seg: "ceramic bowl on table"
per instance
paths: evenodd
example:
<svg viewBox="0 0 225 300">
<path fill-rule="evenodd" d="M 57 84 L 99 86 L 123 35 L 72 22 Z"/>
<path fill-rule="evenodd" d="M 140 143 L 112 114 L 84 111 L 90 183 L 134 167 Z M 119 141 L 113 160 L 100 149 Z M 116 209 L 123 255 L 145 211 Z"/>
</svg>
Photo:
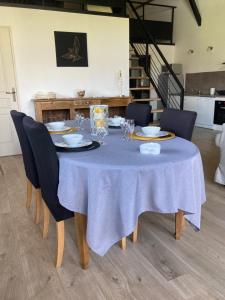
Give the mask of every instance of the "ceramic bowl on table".
<svg viewBox="0 0 225 300">
<path fill-rule="evenodd" d="M 120 123 L 124 121 L 124 118 L 120 117 L 113 117 L 115 118 L 110 118 L 109 121 L 109 125 L 115 126 L 119 126 L 122 124 Z"/>
<path fill-rule="evenodd" d="M 48 123 L 48 127 L 53 130 L 60 130 L 64 129 L 65 125 L 65 122 L 63 121 L 60 121 L 56 122 L 52 122 Z"/>
<path fill-rule="evenodd" d="M 67 145 L 71 145 L 69 146 L 79 144 L 83 139 L 83 135 L 81 134 L 65 134 L 67 135 L 63 135 L 62 138 L 65 144 L 66 143 Z"/>
<path fill-rule="evenodd" d="M 156 136 L 160 131 L 160 127 L 156 126 L 145 126 L 147 127 L 142 127 L 141 130 L 145 136 Z"/>
</svg>

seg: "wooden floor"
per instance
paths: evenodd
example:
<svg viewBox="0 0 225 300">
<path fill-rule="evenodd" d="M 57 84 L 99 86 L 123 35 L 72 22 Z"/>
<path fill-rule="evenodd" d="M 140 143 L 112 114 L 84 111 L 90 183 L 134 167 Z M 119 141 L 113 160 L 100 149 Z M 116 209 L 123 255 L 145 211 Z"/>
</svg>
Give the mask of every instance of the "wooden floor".
<svg viewBox="0 0 225 300">
<path fill-rule="evenodd" d="M 56 270 L 54 266 L 55 238 L 55 227 L 53 221 L 51 224 L 49 238 L 43 240 L 41 236 L 41 226 L 33 224 L 33 206 L 29 211 L 25 207 L 25 181 L 22 161 L 20 156 L 0 158 L 0 299 L 24 300 L 29 299 L 41 299 L 45 300 L 70 299 L 94 300 L 103 299 L 119 299 L 186 300 L 200 300 L 225 299 L 225 188 L 214 183 L 213 178 L 219 155 L 219 151 L 214 145 L 215 132 L 209 130 L 195 129 L 194 142 L 200 147 L 204 163 L 207 194 L 207 203 L 203 206 L 202 219 L 202 230 L 198 233 L 194 232 L 190 225 L 186 226 L 182 239 L 178 241 L 174 241 L 174 217 L 170 215 L 163 215 L 151 213 L 146 213 L 140 217 L 140 229 L 139 240 L 137 244 L 128 243 L 128 249 L 123 251 L 115 244 L 104 258 L 91 253 L 91 261 L 89 269 L 85 271 L 80 268 L 78 252 L 74 242 L 74 225 L 72 220 L 66 221 L 66 241 L 63 268 Z"/>
</svg>

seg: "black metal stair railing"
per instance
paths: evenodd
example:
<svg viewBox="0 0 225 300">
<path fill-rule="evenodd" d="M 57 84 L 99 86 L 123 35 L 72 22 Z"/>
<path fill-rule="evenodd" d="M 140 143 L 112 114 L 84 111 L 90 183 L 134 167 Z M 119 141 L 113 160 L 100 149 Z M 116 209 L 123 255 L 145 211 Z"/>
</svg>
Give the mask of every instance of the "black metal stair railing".
<svg viewBox="0 0 225 300">
<path fill-rule="evenodd" d="M 134 18 L 138 20 L 137 24 L 146 37 L 143 43 L 130 43 L 131 46 L 135 54 L 139 59 L 145 57 L 145 63 L 141 66 L 143 66 L 146 74 L 159 97 L 161 98 L 163 106 L 167 108 L 174 108 L 183 110 L 184 96 L 184 89 L 181 83 L 169 64 L 162 52 L 156 43 L 151 35 L 146 29 L 143 22 L 139 16 L 132 2 L 129 0 L 127 2 L 127 11 L 130 18 Z M 162 66 L 166 66 L 167 72 L 162 74 L 161 69 Z"/>
</svg>

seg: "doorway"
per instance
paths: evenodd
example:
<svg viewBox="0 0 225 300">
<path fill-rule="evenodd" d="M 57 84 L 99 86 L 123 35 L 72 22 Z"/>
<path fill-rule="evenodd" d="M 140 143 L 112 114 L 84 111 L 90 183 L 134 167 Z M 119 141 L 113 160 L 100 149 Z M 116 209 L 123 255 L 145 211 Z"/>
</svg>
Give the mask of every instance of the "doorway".
<svg viewBox="0 0 225 300">
<path fill-rule="evenodd" d="M 19 144 L 12 120 L 11 121 L 10 110 L 14 109 L 18 110 L 18 101 L 16 91 L 16 86 L 15 73 L 12 48 L 10 29 L 7 27 L 0 27 L 0 156 L 16 155 L 20 153 L 20 149 Z"/>
</svg>

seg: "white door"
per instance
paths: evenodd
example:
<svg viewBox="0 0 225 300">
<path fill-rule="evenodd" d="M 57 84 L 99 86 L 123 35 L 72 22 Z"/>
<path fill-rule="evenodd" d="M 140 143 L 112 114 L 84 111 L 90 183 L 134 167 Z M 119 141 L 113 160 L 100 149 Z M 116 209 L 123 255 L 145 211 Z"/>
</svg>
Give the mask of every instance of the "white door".
<svg viewBox="0 0 225 300">
<path fill-rule="evenodd" d="M 17 137 L 10 115 L 10 110 L 14 109 L 18 109 L 18 105 L 17 101 L 14 67 L 11 44 L 10 32 L 9 28 L 5 27 L 0 27 L 0 156 L 14 155 L 20 153 L 20 149 Z"/>
</svg>

